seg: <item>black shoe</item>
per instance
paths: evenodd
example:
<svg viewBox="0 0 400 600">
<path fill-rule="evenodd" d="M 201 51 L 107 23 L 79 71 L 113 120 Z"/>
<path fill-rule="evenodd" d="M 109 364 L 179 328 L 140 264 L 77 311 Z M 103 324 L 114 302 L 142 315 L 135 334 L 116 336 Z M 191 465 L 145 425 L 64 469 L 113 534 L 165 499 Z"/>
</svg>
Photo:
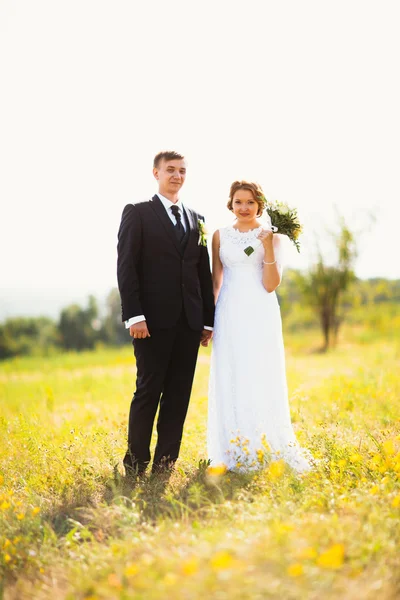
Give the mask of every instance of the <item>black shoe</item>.
<svg viewBox="0 0 400 600">
<path fill-rule="evenodd" d="M 166 459 L 164 458 L 161 462 L 157 463 L 153 463 L 152 468 L 152 472 L 151 470 L 152 475 L 162 475 L 166 474 L 171 475 L 174 469 L 175 465 L 175 461 Z"/>
<path fill-rule="evenodd" d="M 138 478 L 142 478 L 145 474 L 146 469 L 147 465 L 143 466 L 138 463 L 135 463 L 132 465 L 131 461 L 127 460 L 124 459 L 123 463 L 125 470 L 126 477 L 135 480 Z"/>
<path fill-rule="evenodd" d="M 148 462 L 141 462 L 137 460 L 135 456 L 131 453 L 129 448 L 124 457 L 123 462 L 125 469 L 126 476 L 135 479 L 138 477 L 142 477 L 144 474 L 148 465 Z"/>
</svg>

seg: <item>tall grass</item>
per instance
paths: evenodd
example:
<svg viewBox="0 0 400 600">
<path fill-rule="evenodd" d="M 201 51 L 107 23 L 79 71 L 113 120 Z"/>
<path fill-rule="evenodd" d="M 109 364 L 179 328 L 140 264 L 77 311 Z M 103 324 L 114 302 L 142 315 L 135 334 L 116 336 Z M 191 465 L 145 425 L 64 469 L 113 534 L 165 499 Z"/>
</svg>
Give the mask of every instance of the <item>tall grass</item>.
<svg viewBox="0 0 400 600">
<path fill-rule="evenodd" d="M 400 595 L 400 562 L 398 550 L 400 539 L 400 421 L 398 369 L 400 346 L 397 341 L 375 336 L 360 341 L 359 332 L 345 331 L 339 348 L 325 355 L 313 352 L 319 345 L 314 333 L 286 336 L 288 378 L 293 422 L 300 442 L 310 450 L 319 463 L 312 473 L 299 478 L 282 463 L 264 463 L 259 471 L 248 474 L 207 470 L 205 441 L 209 350 L 201 350 L 180 459 L 170 479 L 149 476 L 133 485 L 124 479 L 121 461 L 126 445 L 126 420 L 134 384 L 135 370 L 131 348 L 54 356 L 44 362 L 38 358 L 7 361 L 0 368 L 0 599 L 39 599 L 222 598 L 374 598 L 393 599 Z"/>
</svg>

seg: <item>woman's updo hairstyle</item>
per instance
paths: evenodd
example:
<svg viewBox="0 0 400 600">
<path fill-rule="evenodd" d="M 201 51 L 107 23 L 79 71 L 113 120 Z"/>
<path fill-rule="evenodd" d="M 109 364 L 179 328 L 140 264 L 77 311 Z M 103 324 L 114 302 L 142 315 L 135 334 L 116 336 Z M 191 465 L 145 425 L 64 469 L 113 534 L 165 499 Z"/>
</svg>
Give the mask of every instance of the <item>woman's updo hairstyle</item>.
<svg viewBox="0 0 400 600">
<path fill-rule="evenodd" d="M 233 209 L 233 199 L 234 195 L 237 191 L 242 189 L 250 191 L 258 205 L 257 217 L 261 216 L 265 207 L 264 200 L 264 194 L 262 189 L 260 185 L 256 183 L 243 180 L 233 182 L 231 186 L 229 196 L 229 200 L 227 204 L 228 209 L 232 211 Z"/>
</svg>

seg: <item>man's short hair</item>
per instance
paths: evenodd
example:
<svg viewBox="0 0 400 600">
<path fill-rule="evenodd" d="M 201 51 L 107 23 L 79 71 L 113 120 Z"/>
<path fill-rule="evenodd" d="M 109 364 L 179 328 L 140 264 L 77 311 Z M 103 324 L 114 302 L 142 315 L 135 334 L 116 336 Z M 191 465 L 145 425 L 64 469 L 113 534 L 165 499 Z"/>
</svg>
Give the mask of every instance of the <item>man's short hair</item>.
<svg viewBox="0 0 400 600">
<path fill-rule="evenodd" d="M 159 166 L 161 161 L 181 160 L 185 159 L 183 155 L 175 151 L 161 151 L 155 156 L 153 164 L 153 168 L 158 168 Z"/>
</svg>

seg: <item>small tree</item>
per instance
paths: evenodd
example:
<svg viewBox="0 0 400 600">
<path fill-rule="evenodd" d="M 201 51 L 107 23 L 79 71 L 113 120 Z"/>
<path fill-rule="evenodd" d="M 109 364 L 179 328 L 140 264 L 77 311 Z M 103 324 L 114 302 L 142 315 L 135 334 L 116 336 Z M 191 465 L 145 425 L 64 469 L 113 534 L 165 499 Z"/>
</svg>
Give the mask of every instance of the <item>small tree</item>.
<svg viewBox="0 0 400 600">
<path fill-rule="evenodd" d="M 318 260 L 309 270 L 307 274 L 299 274 L 299 281 L 301 290 L 306 301 L 316 312 L 319 318 L 324 340 L 323 350 L 326 351 L 331 346 L 336 344 L 339 330 L 344 318 L 344 306 L 346 298 L 346 293 L 350 285 L 355 279 L 353 268 L 355 258 L 357 254 L 354 234 L 346 225 L 344 219 L 340 217 L 340 226 L 339 233 L 333 235 L 337 253 L 335 264 L 331 265 L 327 264 L 319 247 Z"/>
<path fill-rule="evenodd" d="M 119 292 L 117 288 L 113 288 L 108 295 L 106 301 L 106 314 L 104 318 L 101 333 L 105 343 L 113 345 L 121 345 L 126 344 L 129 339 L 129 334 L 122 323 L 121 316 L 121 301 Z"/>
<path fill-rule="evenodd" d="M 59 341 L 55 322 L 51 319 L 46 317 L 15 317 L 7 320 L 2 324 L 0 324 L 0 360 L 14 356 L 18 356 L 34 354 L 42 354 L 54 348 L 58 345 Z"/>
<path fill-rule="evenodd" d="M 97 302 L 93 296 L 89 296 L 88 303 L 88 307 L 85 309 L 75 304 L 69 306 L 62 310 L 58 326 L 62 347 L 67 350 L 74 350 L 93 349 L 99 338 L 99 333 L 100 323 L 98 319 L 98 313 Z"/>
</svg>

